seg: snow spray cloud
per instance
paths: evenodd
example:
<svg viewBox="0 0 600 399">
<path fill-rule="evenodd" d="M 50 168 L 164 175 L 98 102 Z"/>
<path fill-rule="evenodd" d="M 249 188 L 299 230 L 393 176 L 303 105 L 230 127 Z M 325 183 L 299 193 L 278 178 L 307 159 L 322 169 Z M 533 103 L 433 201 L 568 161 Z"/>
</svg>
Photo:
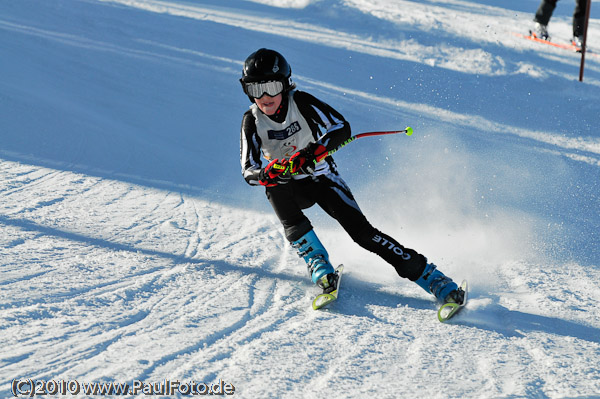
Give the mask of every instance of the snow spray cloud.
<svg viewBox="0 0 600 399">
<path fill-rule="evenodd" d="M 360 181 L 368 181 L 355 189 L 361 207 L 372 223 L 407 246 L 413 248 L 427 256 L 429 261 L 436 263 L 451 275 L 468 279 L 476 283 L 484 283 L 492 279 L 495 269 L 508 262 L 525 260 L 532 255 L 532 218 L 520 211 L 497 206 L 489 197 L 494 195 L 495 182 L 486 180 L 488 176 L 478 170 L 478 164 L 481 160 L 439 132 L 432 131 L 415 139 L 421 141 L 408 145 L 402 142 L 403 150 L 394 150 L 397 155 L 388 157 L 384 165 L 378 165 L 374 176 L 361 176 Z M 386 159 L 385 149 L 378 159 Z"/>
</svg>

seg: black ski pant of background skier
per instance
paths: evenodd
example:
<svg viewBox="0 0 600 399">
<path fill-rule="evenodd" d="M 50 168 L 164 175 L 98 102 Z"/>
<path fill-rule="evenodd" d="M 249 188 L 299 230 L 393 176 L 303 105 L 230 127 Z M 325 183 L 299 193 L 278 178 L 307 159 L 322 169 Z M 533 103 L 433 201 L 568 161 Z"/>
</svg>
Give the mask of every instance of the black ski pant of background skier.
<svg viewBox="0 0 600 399">
<path fill-rule="evenodd" d="M 394 267 L 399 275 L 412 281 L 416 281 L 422 274 L 426 265 L 426 258 L 422 255 L 411 249 L 403 247 L 397 241 L 373 227 L 368 221 L 358 206 L 350 190 L 338 174 L 330 173 L 325 175 L 313 176 L 297 180 L 291 180 L 287 183 L 265 188 L 267 197 L 284 228 L 286 238 L 291 242 L 298 240 L 313 228 L 309 220 L 302 211 L 317 204 L 329 215 L 337 220 L 354 241 L 363 248 L 377 254 Z"/>
<path fill-rule="evenodd" d="M 578 37 L 583 35 L 584 31 L 585 16 L 586 12 L 587 0 L 575 0 L 576 4 L 573 15 L 573 36 Z M 536 13 L 534 21 L 544 25 L 548 25 L 556 6 L 558 0 L 542 0 Z"/>
</svg>

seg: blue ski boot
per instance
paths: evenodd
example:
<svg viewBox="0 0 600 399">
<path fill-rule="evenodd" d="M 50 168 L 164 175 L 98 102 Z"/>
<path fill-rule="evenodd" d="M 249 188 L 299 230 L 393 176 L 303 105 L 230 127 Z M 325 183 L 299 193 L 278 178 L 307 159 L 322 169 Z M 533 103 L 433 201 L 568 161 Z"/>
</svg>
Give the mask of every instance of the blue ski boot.
<svg viewBox="0 0 600 399">
<path fill-rule="evenodd" d="M 329 261 L 327 252 L 313 230 L 311 230 L 299 239 L 291 244 L 298 251 L 298 255 L 303 258 L 307 265 L 308 271 L 314 284 L 322 288 L 326 292 L 334 290 L 336 285 L 337 276 L 333 267 Z"/>
<path fill-rule="evenodd" d="M 464 292 L 452 280 L 437 269 L 436 265 L 429 263 L 426 266 L 424 271 L 420 278 L 414 282 L 426 291 L 432 294 L 440 301 L 445 303 L 449 302 L 453 302 L 461 304 L 464 300 Z"/>
</svg>

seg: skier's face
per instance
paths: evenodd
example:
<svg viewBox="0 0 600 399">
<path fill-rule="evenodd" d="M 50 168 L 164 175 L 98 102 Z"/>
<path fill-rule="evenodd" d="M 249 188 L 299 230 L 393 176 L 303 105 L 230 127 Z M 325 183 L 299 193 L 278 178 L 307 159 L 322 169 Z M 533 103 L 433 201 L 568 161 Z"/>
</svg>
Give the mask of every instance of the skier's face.
<svg viewBox="0 0 600 399">
<path fill-rule="evenodd" d="M 274 115 L 277 110 L 281 104 L 282 100 L 282 94 L 280 93 L 273 97 L 268 96 L 270 95 L 265 94 L 260 98 L 256 98 L 255 101 L 259 109 L 265 114 L 269 116 Z"/>
</svg>

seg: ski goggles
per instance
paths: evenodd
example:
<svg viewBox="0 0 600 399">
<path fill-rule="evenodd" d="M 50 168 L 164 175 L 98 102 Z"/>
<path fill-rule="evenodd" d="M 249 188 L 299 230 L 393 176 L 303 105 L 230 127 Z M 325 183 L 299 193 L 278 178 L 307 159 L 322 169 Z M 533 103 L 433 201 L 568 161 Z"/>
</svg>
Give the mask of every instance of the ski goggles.
<svg viewBox="0 0 600 399">
<path fill-rule="evenodd" d="M 265 94 L 271 97 L 273 97 L 283 92 L 284 86 L 283 82 L 279 81 L 269 81 L 265 82 L 253 82 L 245 83 L 244 86 L 247 95 L 253 98 L 261 98 Z"/>
</svg>

